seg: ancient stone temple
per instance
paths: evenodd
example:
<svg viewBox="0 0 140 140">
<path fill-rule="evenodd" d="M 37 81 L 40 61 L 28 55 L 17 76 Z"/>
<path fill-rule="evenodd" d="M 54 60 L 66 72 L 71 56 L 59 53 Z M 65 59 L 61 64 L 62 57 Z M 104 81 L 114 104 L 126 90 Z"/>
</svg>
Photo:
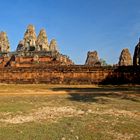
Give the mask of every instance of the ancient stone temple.
<svg viewBox="0 0 140 140">
<path fill-rule="evenodd" d="M 133 65 L 135 66 L 140 65 L 140 38 L 139 41 L 135 48 L 133 59 Z"/>
<path fill-rule="evenodd" d="M 52 39 L 50 43 L 49 47 L 52 52 L 58 51 L 58 48 L 57 43 L 55 39 Z"/>
<path fill-rule="evenodd" d="M 140 42 L 136 45 L 133 60 L 133 64 L 137 67 L 130 66 L 132 63 L 131 55 L 128 49 L 123 49 L 121 53 L 119 61 L 119 65 L 125 67 L 118 67 L 118 64 L 113 66 L 107 65 L 105 60 L 99 58 L 97 51 L 90 51 L 87 53 L 87 57 L 85 65 L 75 65 L 71 59 L 66 55 L 61 53 L 58 47 L 56 39 L 50 39 L 50 42 L 44 29 L 40 30 L 39 34 L 40 35 L 36 36 L 35 28 L 33 25 L 29 25 L 26 30 L 22 40 L 21 40 L 17 46 L 16 51 L 10 52 L 10 47 L 9 43 L 8 38 L 5 32 L 0 32 L 0 83 L 31 83 L 36 83 L 59 84 L 79 84 L 77 85 L 87 84 L 140 84 L 140 66 L 136 65 L 140 65 Z"/>
<path fill-rule="evenodd" d="M 48 38 L 47 37 L 45 29 L 41 29 L 43 30 L 40 30 L 40 32 L 37 38 L 36 42 L 36 46 L 37 46 L 36 50 L 40 51 L 44 51 L 42 50 L 46 51 L 50 51 L 49 46 Z"/>
<path fill-rule="evenodd" d="M 119 58 L 119 64 L 118 62 L 119 66 L 127 66 L 132 65 L 132 60 L 131 55 L 128 48 L 124 49 L 123 49 Z"/>
<path fill-rule="evenodd" d="M 10 46 L 8 38 L 6 32 L 0 32 L 0 52 L 2 53 L 6 53 L 10 51 Z"/>
<path fill-rule="evenodd" d="M 50 43 L 49 43 L 47 35 L 45 30 L 43 29 L 41 29 L 38 36 L 36 36 L 35 28 L 33 25 L 29 25 L 27 28 L 27 29 L 24 34 L 23 40 L 20 41 L 15 52 L 9 52 L 10 45 L 9 44 L 8 39 L 6 35 L 6 33 L 2 32 L 0 35 L 0 44 L 1 52 L 3 52 L 7 54 L 2 55 L 4 54 L 1 53 L 0 56 L 0 67 L 5 67 L 9 66 L 14 67 L 31 67 L 45 65 L 72 65 L 74 64 L 71 59 L 67 56 L 62 54 L 58 51 L 57 43 L 55 39 L 52 39 Z"/>
<path fill-rule="evenodd" d="M 94 51 L 90 52 L 90 50 L 87 54 L 87 58 L 85 64 L 85 65 L 96 66 L 101 66 L 101 61 L 100 63 L 97 51 Z"/>
<path fill-rule="evenodd" d="M 29 25 L 27 28 L 26 32 L 25 32 L 23 40 L 19 42 L 17 49 L 17 51 L 32 51 L 36 49 L 36 39 L 37 39 L 35 31 L 35 27 L 33 25 Z"/>
<path fill-rule="evenodd" d="M 55 53 L 53 52 L 58 52 L 58 49 L 56 40 L 54 39 L 51 40 L 50 44 L 49 44 L 47 35 L 45 29 L 41 29 L 38 36 L 36 38 L 35 27 L 33 25 L 29 25 L 27 28 L 27 29 L 24 35 L 24 39 L 19 42 L 17 49 L 17 51 L 27 51 L 25 52 L 32 51 L 38 51 L 51 52 Z"/>
<path fill-rule="evenodd" d="M 26 51 L 31 50 L 35 50 L 36 48 L 36 38 L 35 27 L 33 25 L 29 25 L 24 35 L 24 44 L 25 50 L 28 50 Z"/>
</svg>

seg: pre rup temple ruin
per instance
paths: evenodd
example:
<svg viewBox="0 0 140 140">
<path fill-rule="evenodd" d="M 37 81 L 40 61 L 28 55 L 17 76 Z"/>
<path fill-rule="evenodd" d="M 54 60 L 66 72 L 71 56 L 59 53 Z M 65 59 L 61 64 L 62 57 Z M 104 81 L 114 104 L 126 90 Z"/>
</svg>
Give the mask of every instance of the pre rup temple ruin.
<svg viewBox="0 0 140 140">
<path fill-rule="evenodd" d="M 15 52 L 10 52 L 10 46 L 8 38 L 6 32 L 0 32 L 0 83 L 37 83 L 60 84 L 140 84 L 140 39 L 135 48 L 134 55 L 132 61 L 131 55 L 128 49 L 123 49 L 120 56 L 118 64 L 111 66 L 105 66 L 99 59 L 97 51 L 88 52 L 86 61 L 84 65 L 75 65 L 69 57 L 65 55 L 60 53 L 58 49 L 56 40 L 52 39 L 49 44 L 45 30 L 42 28 L 38 36 L 36 36 L 35 29 L 33 25 L 29 25 L 24 35 L 24 37 L 19 43 Z"/>
</svg>

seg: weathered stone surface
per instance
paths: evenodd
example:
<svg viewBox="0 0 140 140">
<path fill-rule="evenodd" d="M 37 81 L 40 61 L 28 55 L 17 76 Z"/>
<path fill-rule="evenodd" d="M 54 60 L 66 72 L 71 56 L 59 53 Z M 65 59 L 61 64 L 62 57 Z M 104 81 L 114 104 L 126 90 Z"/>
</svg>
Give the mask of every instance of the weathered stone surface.
<svg viewBox="0 0 140 140">
<path fill-rule="evenodd" d="M 21 40 L 18 45 L 17 48 L 16 52 L 17 51 L 24 51 L 25 47 L 24 46 L 24 40 Z"/>
<path fill-rule="evenodd" d="M 34 55 L 33 60 L 35 62 L 39 63 L 39 56 L 38 55 Z"/>
<path fill-rule="evenodd" d="M 119 58 L 119 64 L 118 62 L 119 66 L 127 66 L 132 65 L 132 60 L 131 55 L 128 48 L 124 49 L 123 49 Z"/>
<path fill-rule="evenodd" d="M 35 27 L 33 25 L 29 25 L 27 28 L 27 29 L 24 35 L 24 44 L 25 50 L 28 50 L 26 51 L 31 50 L 35 50 L 36 45 L 36 41 L 37 37 L 36 39 Z"/>
<path fill-rule="evenodd" d="M 136 45 L 133 57 L 133 65 L 135 66 L 140 65 L 140 40 L 139 38 L 139 43 Z"/>
<path fill-rule="evenodd" d="M 37 50 L 42 51 L 49 51 L 49 46 L 48 39 L 46 33 L 47 32 L 43 29 L 42 29 L 39 34 L 37 38 L 36 44 L 37 48 Z"/>
<path fill-rule="evenodd" d="M 116 68 L 118 67 L 108 67 L 104 68 L 100 67 L 78 66 L 66 66 L 50 65 L 46 67 L 42 66 L 27 68 L 24 67 L 20 68 L 12 68 L 0 69 L 0 74 L 1 72 L 0 79 L 0 83 L 31 83 L 38 83 L 57 84 L 98 84 L 102 83 L 107 84 L 133 84 L 131 83 L 140 84 L 140 77 L 139 70 L 140 72 L 140 67 L 136 68 L 132 66 L 124 67 Z"/>
<path fill-rule="evenodd" d="M 49 46 L 50 50 L 50 51 L 55 52 L 59 51 L 58 50 L 58 48 L 57 43 L 55 39 L 52 39 Z"/>
<path fill-rule="evenodd" d="M 74 62 L 66 55 L 64 55 L 60 54 L 57 58 L 58 61 L 63 65 L 74 65 Z"/>
<path fill-rule="evenodd" d="M 90 52 L 90 50 L 87 54 L 87 58 L 85 64 L 85 65 L 96 66 L 101 66 L 101 61 L 100 63 L 97 51 L 94 51 Z"/>
<path fill-rule="evenodd" d="M 6 32 L 0 32 L 0 52 L 9 52 L 10 50 L 10 46 L 8 38 Z"/>
</svg>

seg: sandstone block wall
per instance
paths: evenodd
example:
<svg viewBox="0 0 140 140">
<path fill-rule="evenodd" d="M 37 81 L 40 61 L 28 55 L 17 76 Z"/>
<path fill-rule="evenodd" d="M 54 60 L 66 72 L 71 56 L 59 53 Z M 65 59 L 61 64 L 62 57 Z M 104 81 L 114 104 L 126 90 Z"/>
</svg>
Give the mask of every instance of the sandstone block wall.
<svg viewBox="0 0 140 140">
<path fill-rule="evenodd" d="M 39 67 L 25 68 L 27 67 L 21 68 L 13 68 L 9 67 L 0 69 L 0 83 L 37 83 L 56 84 L 140 84 L 140 76 L 139 71 L 140 73 L 140 67 L 131 67 L 133 66 L 125 67 L 98 67 L 78 66 L 50 66 L 52 65 L 46 67 L 41 66 Z"/>
</svg>

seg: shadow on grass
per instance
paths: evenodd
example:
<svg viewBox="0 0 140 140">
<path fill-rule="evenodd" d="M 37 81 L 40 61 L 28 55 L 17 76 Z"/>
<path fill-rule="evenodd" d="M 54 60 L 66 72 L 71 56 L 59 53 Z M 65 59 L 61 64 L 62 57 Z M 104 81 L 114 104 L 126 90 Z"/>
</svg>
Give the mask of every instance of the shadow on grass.
<svg viewBox="0 0 140 140">
<path fill-rule="evenodd" d="M 136 97 L 140 97 L 140 87 L 136 87 L 122 86 L 121 87 L 117 86 L 118 87 L 113 86 L 109 86 L 107 87 L 91 88 L 59 88 L 53 88 L 50 90 L 57 91 L 64 91 L 66 92 L 71 96 L 67 98 L 72 101 L 85 102 L 95 102 L 103 104 L 107 103 L 110 100 L 108 99 L 103 98 L 105 97 L 116 98 L 133 101 L 136 102 L 140 102 L 139 98 Z"/>
<path fill-rule="evenodd" d="M 105 104 L 111 100 L 107 99 L 104 99 L 103 96 L 98 96 L 91 94 L 81 93 L 83 94 L 72 93 L 68 95 L 70 95 L 71 96 L 67 98 L 72 101 L 85 102 L 94 102 L 102 104 Z M 100 97 L 101 98 L 96 98 L 96 97 Z"/>
</svg>

